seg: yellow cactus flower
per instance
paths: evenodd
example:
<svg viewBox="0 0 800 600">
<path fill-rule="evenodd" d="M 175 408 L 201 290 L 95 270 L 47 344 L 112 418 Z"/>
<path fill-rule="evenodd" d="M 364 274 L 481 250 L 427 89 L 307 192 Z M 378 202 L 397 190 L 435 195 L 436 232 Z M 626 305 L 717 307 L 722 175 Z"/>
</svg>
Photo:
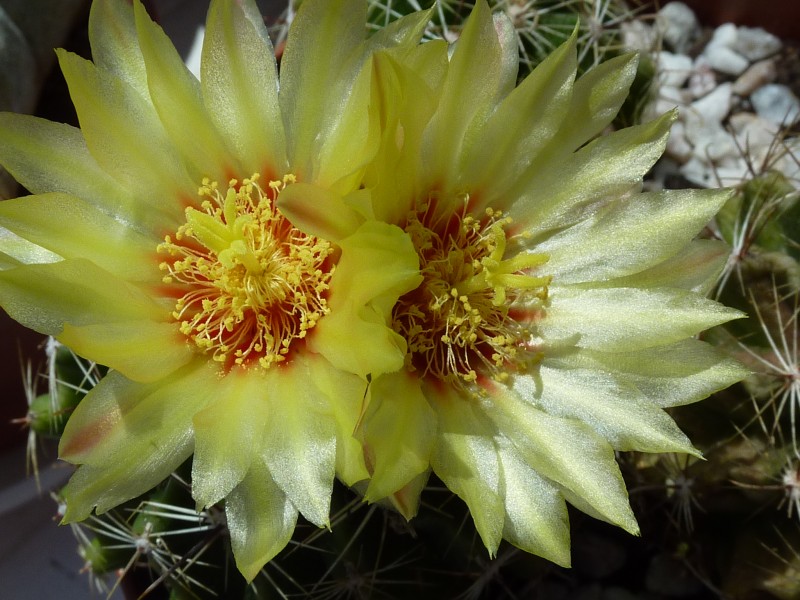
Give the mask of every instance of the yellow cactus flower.
<svg viewBox="0 0 800 600">
<path fill-rule="evenodd" d="M 561 46 L 516 88 L 517 51 L 512 24 L 502 15 L 492 16 L 485 1 L 479 0 L 452 52 L 443 40 L 374 54 L 371 105 L 382 127 L 381 149 L 365 173 L 365 189 L 358 197 L 322 192 L 332 209 L 323 215 L 309 203 L 314 191 L 292 186 L 278 204 L 305 232 L 335 241 L 343 252 L 331 281 L 330 312 L 309 347 L 326 354 L 352 340 L 376 339 L 380 324 L 395 341 L 394 370 L 365 369 L 375 357 L 334 357 L 335 365 L 369 379 L 369 389 L 357 431 L 371 476 L 364 495 L 371 502 L 389 498 L 408 518 L 415 514 L 421 489 L 431 471 L 467 503 L 484 544 L 493 555 L 502 539 L 565 566 L 570 562 L 566 501 L 593 516 L 638 533 L 614 451 L 698 453 L 663 409 L 693 402 L 744 377 L 743 368 L 694 336 L 703 330 L 743 315 L 704 297 L 724 264 L 727 250 L 716 242 L 692 240 L 728 198 L 726 191 L 673 191 L 642 193 L 642 178 L 662 153 L 674 115 L 598 137 L 618 112 L 637 68 L 635 55 L 614 58 L 577 79 L 575 39 Z M 370 263 L 360 245 L 370 237 L 392 240 L 399 230 L 407 237 L 401 256 L 412 246 L 423 280 L 392 304 L 347 296 L 340 280 L 352 280 Z"/>
<path fill-rule="evenodd" d="M 17 114 L 0 114 L 0 161 L 33 195 L 0 203 L 0 306 L 24 325 L 57 338 L 80 354 L 112 369 L 72 414 L 60 444 L 60 458 L 80 465 L 64 491 L 67 523 L 103 512 L 152 488 L 192 455 L 192 494 L 200 508 L 224 499 L 232 546 L 239 569 L 250 580 L 289 540 L 299 513 L 318 526 L 327 526 L 331 491 L 335 476 L 350 485 L 369 476 L 359 443 L 352 437 L 366 386 L 360 377 L 340 371 L 308 345 L 326 314 L 338 250 L 330 242 L 297 230 L 275 207 L 284 190 L 302 183 L 345 195 L 357 189 L 381 139 L 370 111 L 370 54 L 378 49 L 419 43 L 427 15 L 412 15 L 365 41 L 366 5 L 360 0 L 306 0 L 294 18 L 279 73 L 270 41 L 254 0 L 213 0 L 207 20 L 200 82 L 187 69 L 163 31 L 151 21 L 138 0 L 94 0 L 89 25 L 93 63 L 61 50 L 57 54 L 79 117 L 80 129 Z M 392 302 L 419 276 L 413 252 L 386 274 L 378 261 L 364 269 L 358 293 L 363 302 Z M 377 257 L 407 243 L 400 233 L 370 254 Z M 385 355 L 394 351 L 394 339 L 385 335 Z"/>
</svg>

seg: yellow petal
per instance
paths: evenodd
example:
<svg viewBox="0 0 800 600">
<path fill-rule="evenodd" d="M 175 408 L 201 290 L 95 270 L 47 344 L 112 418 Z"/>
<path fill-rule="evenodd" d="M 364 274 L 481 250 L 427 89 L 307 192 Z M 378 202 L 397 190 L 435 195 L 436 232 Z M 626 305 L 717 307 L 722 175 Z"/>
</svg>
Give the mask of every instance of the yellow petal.
<svg viewBox="0 0 800 600">
<path fill-rule="evenodd" d="M 330 189 L 306 183 L 299 182 L 288 186 L 280 193 L 277 204 L 282 213 L 297 227 L 308 234 L 317 236 L 338 243 L 344 238 L 354 233 L 365 219 L 346 203 L 342 197 Z"/>
<path fill-rule="evenodd" d="M 547 145 L 555 137 L 561 138 L 561 129 L 567 116 L 569 122 L 573 117 L 569 110 L 577 64 L 574 37 L 553 52 L 516 88 L 502 101 L 484 123 L 469 137 L 470 143 L 464 147 L 461 171 L 463 175 L 460 183 L 468 189 L 481 191 L 480 200 L 484 205 L 499 208 L 505 208 L 498 201 L 524 170 Z"/>
<path fill-rule="evenodd" d="M 70 323 L 65 323 L 63 331 L 58 336 L 59 341 L 68 346 L 81 356 L 117 370 L 134 381 L 145 382 L 157 381 L 189 362 L 196 354 L 195 350 L 178 330 L 178 325 L 174 323 L 156 322 L 142 319 L 125 322 L 119 322 L 74 326 Z"/>
<path fill-rule="evenodd" d="M 81 129 L 91 154 L 104 171 L 136 195 L 137 199 L 156 211 L 163 212 L 172 217 L 175 224 L 182 222 L 183 206 L 176 202 L 164 202 L 164 198 L 174 198 L 189 190 L 193 194 L 198 184 L 188 176 L 152 105 L 124 81 L 73 54 L 58 50 L 57 55 L 80 121 Z"/>
<path fill-rule="evenodd" d="M 88 30 L 94 64 L 120 78 L 133 88 L 144 98 L 149 97 L 145 64 L 139 44 L 131 2 L 124 0 L 99 0 L 92 2 L 89 19 Z"/>
<path fill-rule="evenodd" d="M 86 518 L 94 507 L 101 513 L 154 487 L 191 455 L 193 443 L 192 417 L 214 397 L 218 375 L 217 370 L 206 361 L 196 361 L 166 380 L 150 384 L 135 383 L 114 372 L 109 373 L 80 403 L 69 420 L 59 446 L 60 458 L 82 464 L 63 491 L 67 507 L 65 522 L 72 522 Z"/>
<path fill-rule="evenodd" d="M 305 518 L 319 527 L 328 526 L 330 502 L 336 467 L 336 427 L 322 395 L 311 376 L 313 372 L 308 364 L 308 358 L 300 354 L 291 359 L 290 363 L 266 371 L 264 387 L 269 390 L 269 419 L 261 447 L 261 455 L 276 483 Z"/>
<path fill-rule="evenodd" d="M 588 506 L 592 514 L 596 514 L 632 533 L 638 534 L 638 526 L 629 505 L 626 489 L 611 446 L 587 425 L 577 420 L 552 416 L 522 401 L 516 393 L 499 384 L 490 389 L 491 399 L 483 404 L 484 409 L 499 429 L 512 443 L 527 464 L 544 477 L 563 486 L 583 503 L 578 507 Z"/>
<path fill-rule="evenodd" d="M 495 556 L 504 531 L 505 513 L 501 476 L 501 466 L 493 439 L 495 434 L 493 425 L 486 417 L 473 408 L 472 403 L 460 397 L 454 392 L 438 394 L 428 388 L 426 394 L 437 414 L 439 427 L 436 443 L 431 459 L 431 466 L 436 474 L 450 490 L 457 494 L 468 506 L 478 532 L 491 556 Z"/>
<path fill-rule="evenodd" d="M 361 445 L 353 435 L 361 414 L 367 387 L 367 383 L 358 377 L 335 368 L 326 360 L 318 356 L 314 357 L 309 356 L 306 361 L 310 375 L 320 393 L 324 397 L 336 427 L 336 475 L 346 485 L 350 486 L 369 477 L 365 463 Z"/>
<path fill-rule="evenodd" d="M 418 258 L 407 236 L 398 228 L 380 222 L 367 222 L 353 235 L 341 241 L 342 255 L 331 279 L 329 305 L 331 312 L 320 320 L 308 342 L 310 348 L 326 357 L 334 366 L 365 378 L 368 373 L 378 374 L 395 371 L 402 366 L 406 350 L 404 340 L 390 328 L 390 312 L 400 295 L 417 287 L 422 280 L 418 272 Z"/>
<path fill-rule="evenodd" d="M 436 416 L 422 392 L 418 379 L 403 371 L 379 376 L 370 383 L 369 393 L 371 398 L 367 411 L 362 420 L 357 435 L 363 442 L 366 454 L 371 458 L 372 475 L 365 494 L 366 500 L 373 502 L 388 496 L 404 487 L 416 477 L 428 470 L 436 431 Z"/>
<path fill-rule="evenodd" d="M 4 226 L 25 238 L 66 258 L 85 258 L 123 279 L 130 281 L 158 283 L 161 277 L 154 255 L 158 240 L 141 234 L 112 216 L 102 212 L 76 197 L 58 193 L 51 193 L 0 202 L 0 226 Z"/>
<path fill-rule="evenodd" d="M 550 304 L 545 317 L 539 324 L 539 333 L 543 338 L 553 340 L 574 339 L 578 347 L 614 352 L 621 352 L 673 343 L 691 337 L 708 328 L 745 316 L 740 311 L 726 307 L 692 292 L 670 288 L 643 289 L 639 288 L 601 288 L 597 289 L 550 286 Z"/>
<path fill-rule="evenodd" d="M 681 252 L 719 210 L 730 196 L 729 190 L 674 190 L 639 194 L 620 199 L 594 213 L 584 221 L 562 231 L 536 246 L 536 251 L 548 254 L 547 272 L 560 284 L 599 281 L 627 276 L 657 265 Z"/>
<path fill-rule="evenodd" d="M 302 180 L 330 184 L 347 174 L 354 164 L 359 163 L 358 152 L 354 155 L 352 151 L 363 143 L 367 125 L 367 90 L 360 91 L 355 96 L 350 92 L 361 68 L 361 49 L 365 36 L 366 6 L 358 0 L 306 0 L 300 7 L 292 24 L 281 63 L 280 86 L 280 104 L 285 118 L 289 160 L 292 170 Z M 345 145 L 350 153 L 336 158 L 330 153 L 337 148 L 344 150 Z M 323 153 L 334 160 L 334 164 L 327 164 L 319 158 Z M 341 117 L 349 118 L 352 129 L 342 127 Z M 361 114 L 345 115 L 342 109 L 346 107 Z M 347 135 L 353 138 L 348 145 Z M 327 169 L 323 174 L 319 168 Z"/>
<path fill-rule="evenodd" d="M 201 67 L 201 83 L 203 99 L 211 119 L 233 148 L 245 173 L 259 173 L 276 178 L 284 174 L 288 167 L 286 159 L 284 129 L 278 101 L 278 75 L 273 49 L 261 16 L 254 2 L 250 0 L 240 3 L 227 0 L 215 0 L 211 5 L 207 19 Z"/>
<path fill-rule="evenodd" d="M 233 370 L 218 384 L 216 392 L 217 398 L 214 402 L 194 416 L 195 449 L 192 465 L 192 494 L 200 510 L 225 498 L 244 478 L 253 461 L 260 462 L 259 449 L 270 407 L 267 400 L 268 390 L 265 379 L 260 371 L 244 372 Z"/>
<path fill-rule="evenodd" d="M 504 484 L 504 504 L 506 512 L 503 534 L 503 538 L 519 548 L 545 558 L 564 567 L 570 567 L 570 549 L 569 524 L 566 503 L 557 486 L 546 480 L 527 464 L 506 438 L 499 436 L 497 444 L 497 451 L 501 461 Z"/>
<path fill-rule="evenodd" d="M 276 485 L 262 461 L 255 459 L 243 481 L 231 492 L 226 501 L 225 508 L 228 528 L 233 552 L 237 567 L 248 582 L 253 580 L 258 574 L 262 567 L 287 545 L 294 531 L 298 513 L 283 491 Z"/>
<path fill-rule="evenodd" d="M 545 359 L 535 376 L 522 375 L 515 378 L 513 388 L 523 399 L 552 415 L 583 422 L 590 426 L 617 450 L 634 450 L 646 452 L 679 452 L 700 455 L 665 411 L 648 401 L 637 388 L 629 384 L 622 378 L 600 371 L 567 367 Z"/>
<path fill-rule="evenodd" d="M 153 198 L 144 194 L 138 198 L 105 172 L 90 154 L 80 130 L 68 125 L 48 121 L 36 117 L 6 113 L 0 113 L 0 163 L 25 187 L 32 193 L 63 192 L 80 198 L 102 211 L 110 213 L 130 227 L 145 231 L 153 231 L 159 234 L 176 226 L 176 213 L 164 210 L 154 202 L 162 203 L 163 198 Z"/>
<path fill-rule="evenodd" d="M 671 124 L 677 116 L 673 111 L 652 122 L 620 130 L 597 139 L 573 154 L 571 148 L 560 148 L 543 156 L 543 161 L 534 161 L 520 178 L 515 188 L 508 191 L 508 198 L 515 200 L 508 212 L 517 224 L 533 235 L 576 222 L 587 206 L 597 203 L 601 204 L 630 192 L 638 192 L 641 187 L 642 178 L 663 153 Z"/>
<path fill-rule="evenodd" d="M 58 335 L 66 322 L 78 326 L 141 320 L 163 321 L 169 314 L 140 289 L 119 279 L 88 261 L 81 259 L 68 259 L 56 263 L 25 266 L 0 272 L 0 303 L 9 315 L 27 327 L 48 335 Z"/>
<path fill-rule="evenodd" d="M 431 173 L 440 178 L 439 183 L 446 189 L 451 189 L 457 180 L 458 158 L 468 130 L 475 119 L 481 120 L 486 118 L 496 102 L 512 89 L 514 81 L 510 80 L 502 68 L 507 45 L 501 44 L 488 6 L 484 0 L 480 0 L 475 6 L 463 29 L 452 56 L 436 114 L 431 120 L 422 154 L 422 162 Z"/>
<path fill-rule="evenodd" d="M 198 182 L 207 177 L 215 181 L 227 181 L 230 172 L 240 173 L 240 166 L 233 160 L 225 141 L 213 125 L 203 103 L 199 82 L 186 66 L 172 43 L 160 27 L 152 22 L 139 0 L 134 0 L 134 11 L 139 41 L 147 71 L 147 79 L 151 98 L 163 126 L 169 135 L 170 141 L 178 151 L 193 181 Z"/>
</svg>

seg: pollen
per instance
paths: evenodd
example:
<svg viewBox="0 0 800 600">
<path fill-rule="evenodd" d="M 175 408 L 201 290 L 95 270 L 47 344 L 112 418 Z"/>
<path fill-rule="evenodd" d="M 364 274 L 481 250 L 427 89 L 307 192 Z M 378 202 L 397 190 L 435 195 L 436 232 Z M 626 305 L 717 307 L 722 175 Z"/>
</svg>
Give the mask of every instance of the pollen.
<svg viewBox="0 0 800 600">
<path fill-rule="evenodd" d="M 535 273 L 549 258 L 545 253 L 508 252 L 509 240 L 507 230 L 512 221 L 500 211 L 489 208 L 476 217 L 468 212 L 469 196 L 465 194 L 447 201 L 432 197 L 407 214 L 405 228 L 418 253 L 423 281 L 419 287 L 401 297 L 393 310 L 393 329 L 405 338 L 408 346 L 407 367 L 425 376 L 466 389 L 482 377 L 505 382 L 511 373 L 527 367 L 541 358 L 529 320 L 514 318 L 519 314 L 533 314 L 546 303 L 550 276 Z"/>
<path fill-rule="evenodd" d="M 333 269 L 330 259 L 333 250 L 329 243 L 297 230 L 275 207 L 275 201 L 282 190 L 296 180 L 291 174 L 269 184 L 265 190 L 258 184 L 259 174 L 249 178 L 229 181 L 226 191 L 222 191 L 217 183 L 204 179 L 198 191 L 200 206 L 186 208 L 186 223 L 157 247 L 158 253 L 167 257 L 160 264 L 164 283 L 172 288 L 178 298 L 172 316 L 180 323 L 179 330 L 197 347 L 227 368 L 237 365 L 268 367 L 286 360 L 293 349 L 328 311 L 326 294 Z"/>
</svg>

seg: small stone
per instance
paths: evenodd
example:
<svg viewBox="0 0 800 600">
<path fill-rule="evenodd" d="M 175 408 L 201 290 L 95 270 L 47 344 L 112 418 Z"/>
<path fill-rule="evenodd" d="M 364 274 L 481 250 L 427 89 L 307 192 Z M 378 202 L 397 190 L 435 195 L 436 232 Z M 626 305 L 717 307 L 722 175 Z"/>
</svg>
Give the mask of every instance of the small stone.
<svg viewBox="0 0 800 600">
<path fill-rule="evenodd" d="M 732 98 L 732 85 L 729 81 L 720 85 L 710 93 L 690 104 L 686 113 L 686 124 L 691 126 L 693 120 L 696 125 L 705 126 L 709 124 L 718 124 L 722 122 L 730 110 Z"/>
<path fill-rule="evenodd" d="M 667 45 L 676 52 L 683 53 L 687 52 L 692 43 L 699 37 L 700 27 L 694 12 L 684 2 L 668 2 L 658 13 L 656 19 L 657 26 L 662 33 L 663 38 Z"/>
<path fill-rule="evenodd" d="M 729 48 L 733 48 L 738 36 L 738 29 L 733 23 L 726 23 L 716 28 L 708 45 L 716 45 Z"/>
<path fill-rule="evenodd" d="M 737 146 L 732 136 L 720 126 L 703 129 L 702 134 L 694 137 L 694 144 L 693 155 L 700 160 L 711 163 L 716 163 L 724 158 L 736 156 L 738 152 Z"/>
<path fill-rule="evenodd" d="M 656 59 L 658 67 L 658 74 L 659 82 L 664 86 L 669 86 L 677 88 L 681 87 L 686 81 L 692 73 L 693 63 L 691 58 L 685 55 L 664 51 L 656 53 Z"/>
<path fill-rule="evenodd" d="M 729 47 L 720 43 L 711 42 L 705 49 L 703 53 L 711 67 L 720 72 L 731 75 L 739 75 L 745 71 L 748 67 L 749 63 L 747 59 L 733 50 Z"/>
<path fill-rule="evenodd" d="M 731 48 L 752 62 L 761 60 L 778 52 L 782 46 L 780 39 L 761 28 L 740 27 L 737 32 L 736 39 Z"/>
<path fill-rule="evenodd" d="M 772 83 L 763 86 L 751 93 L 750 100 L 758 116 L 772 123 L 779 125 L 792 126 L 800 116 L 800 101 L 786 85 Z"/>
<path fill-rule="evenodd" d="M 704 187 L 716 187 L 717 183 L 711 166 L 697 158 L 694 157 L 680 167 L 679 171 L 687 180 L 696 185 Z"/>
<path fill-rule="evenodd" d="M 682 121 L 677 121 L 672 125 L 666 147 L 666 154 L 675 159 L 682 164 L 686 162 L 691 158 L 693 149 L 686 137 L 685 126 Z"/>
<path fill-rule="evenodd" d="M 729 120 L 730 129 L 735 138 L 742 149 L 749 149 L 750 155 L 754 149 L 770 146 L 775 138 L 778 128 L 775 124 L 768 121 L 753 113 L 745 112 L 741 112 L 731 116 Z"/>
<path fill-rule="evenodd" d="M 774 60 L 768 59 L 754 63 L 743 73 L 739 77 L 734 84 L 732 89 L 733 93 L 742 96 L 748 96 L 754 91 L 760 87 L 773 81 L 776 77 L 777 72 Z"/>
<path fill-rule="evenodd" d="M 714 176 L 716 181 L 720 187 L 731 187 L 739 185 L 745 181 L 752 178 L 753 174 L 750 167 L 745 159 L 740 157 L 736 158 L 729 157 L 723 160 L 714 168 Z"/>
<path fill-rule="evenodd" d="M 631 21 L 620 23 L 622 34 L 623 45 L 630 50 L 638 50 L 644 52 L 652 52 L 656 46 L 657 36 L 654 28 L 641 20 L 637 19 Z"/>
<path fill-rule="evenodd" d="M 670 86 L 660 86 L 658 90 L 658 99 L 674 103 L 674 106 L 684 106 L 691 102 L 691 96 L 688 90 Z"/>
<path fill-rule="evenodd" d="M 716 76 L 707 59 L 702 54 L 695 59 L 692 74 L 690 75 L 688 87 L 691 93 L 694 98 L 701 98 L 715 89 L 717 85 Z"/>
</svg>

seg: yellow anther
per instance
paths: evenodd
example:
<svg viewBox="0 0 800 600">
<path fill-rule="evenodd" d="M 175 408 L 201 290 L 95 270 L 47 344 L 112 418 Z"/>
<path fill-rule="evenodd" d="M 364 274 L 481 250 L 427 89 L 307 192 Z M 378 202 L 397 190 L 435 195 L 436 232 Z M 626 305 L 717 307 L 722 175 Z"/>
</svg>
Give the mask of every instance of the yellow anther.
<svg viewBox="0 0 800 600">
<path fill-rule="evenodd" d="M 259 365 L 265 368 L 285 359 L 294 340 L 302 339 L 328 309 L 324 294 L 333 271 L 326 258 L 334 251 L 330 244 L 292 228 L 275 208 L 275 200 L 286 185 L 297 180 L 290 174 L 268 184 L 268 192 L 258 186 L 259 174 L 241 180 L 231 179 L 227 191 L 220 191 L 217 183 L 204 178 L 198 192 L 202 200 L 200 209 L 189 207 L 186 211 L 187 222 L 179 227 L 173 238 L 167 235 L 156 251 L 178 258 L 171 264 L 165 260 L 159 267 L 166 272 L 163 282 L 179 286 L 184 293 L 177 301 L 173 317 L 180 322 L 180 331 L 215 360 L 227 365 Z"/>
<path fill-rule="evenodd" d="M 508 313 L 513 304 L 541 306 L 547 295 L 548 276 L 534 276 L 527 272 L 546 263 L 548 256 L 541 254 L 523 254 L 505 257 L 508 247 L 505 228 L 513 221 L 498 210 L 486 208 L 480 218 L 468 213 L 469 195 L 463 194 L 449 199 L 436 196 L 435 203 L 423 201 L 407 217 L 405 228 L 419 255 L 423 283 L 415 290 L 400 298 L 393 311 L 393 329 L 407 341 L 409 354 L 406 358 L 407 367 L 421 371 L 422 377 L 431 377 L 461 386 L 472 386 L 482 374 L 499 381 L 505 381 L 516 364 L 532 360 L 532 333 L 526 325 L 518 322 Z M 460 217 L 454 229 L 453 222 Z"/>
</svg>

